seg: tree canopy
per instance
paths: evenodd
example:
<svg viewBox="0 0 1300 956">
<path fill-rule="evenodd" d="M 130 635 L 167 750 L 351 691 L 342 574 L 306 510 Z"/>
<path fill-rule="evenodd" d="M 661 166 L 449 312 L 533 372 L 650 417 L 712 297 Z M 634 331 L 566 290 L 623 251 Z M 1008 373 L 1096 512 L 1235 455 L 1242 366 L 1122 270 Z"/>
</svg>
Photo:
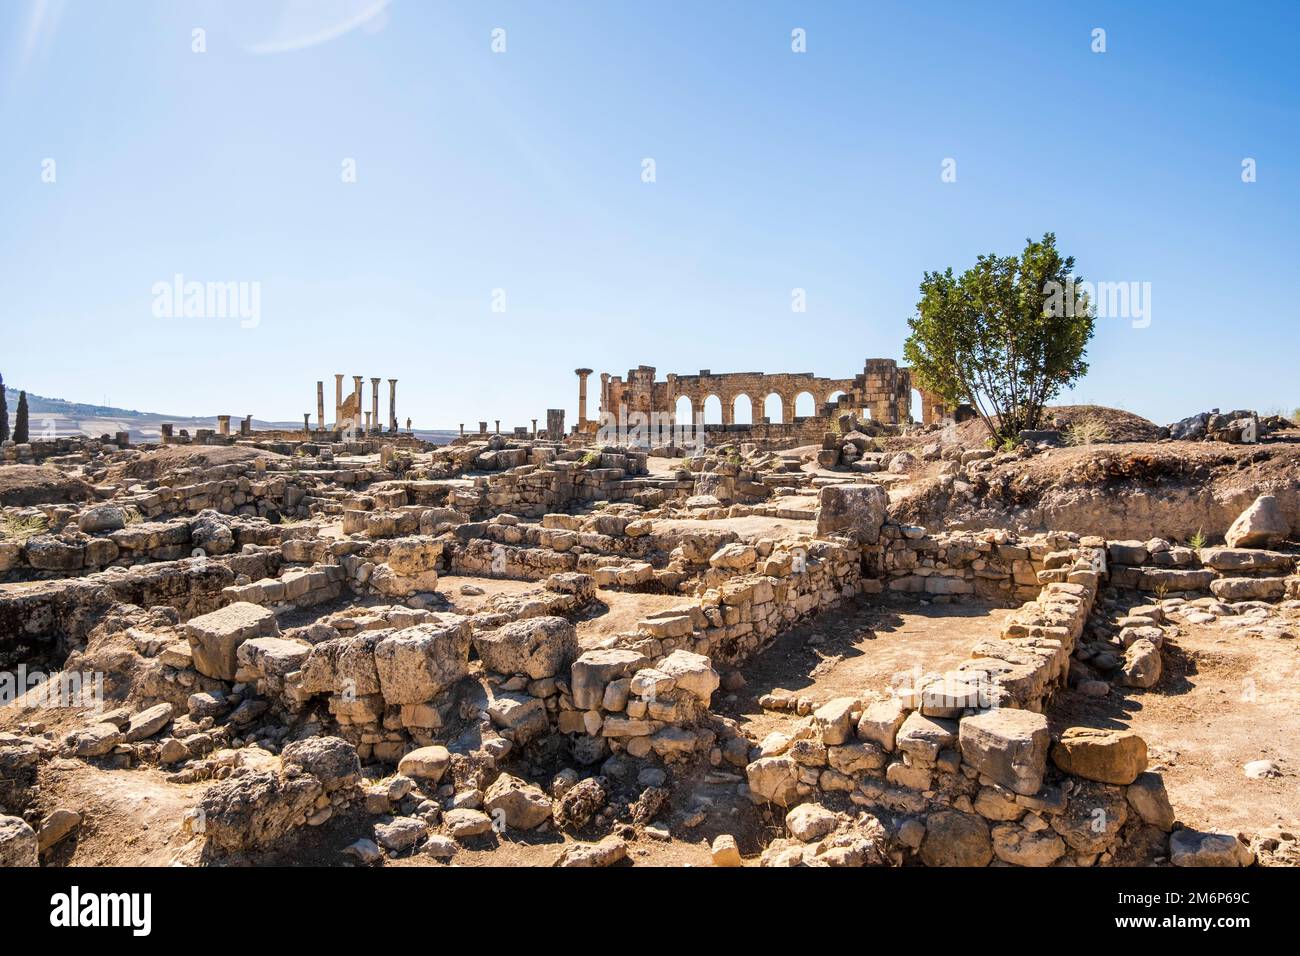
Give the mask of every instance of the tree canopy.
<svg viewBox="0 0 1300 956">
<path fill-rule="evenodd" d="M 1093 304 L 1075 288 L 1081 279 L 1073 274 L 1074 258 L 1059 255 L 1054 234 L 1046 233 L 1041 241 L 1028 240 L 1020 256 L 979 255 L 975 265 L 958 277 L 950 267 L 943 272 L 926 272 L 921 283 L 917 314 L 909 320 L 911 333 L 903 348 L 918 386 L 935 393 L 952 406 L 968 401 L 982 418 L 995 441 L 1014 440 L 1021 430 L 1037 428 L 1046 403 L 1087 371 L 1086 346 L 1094 330 Z"/>
</svg>

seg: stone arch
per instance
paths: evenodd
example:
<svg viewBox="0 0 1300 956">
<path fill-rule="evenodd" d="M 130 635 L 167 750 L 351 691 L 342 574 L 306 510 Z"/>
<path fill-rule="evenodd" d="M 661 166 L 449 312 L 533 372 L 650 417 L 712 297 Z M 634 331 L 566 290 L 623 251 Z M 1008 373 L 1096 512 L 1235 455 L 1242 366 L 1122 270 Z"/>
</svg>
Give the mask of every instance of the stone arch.
<svg viewBox="0 0 1300 956">
<path fill-rule="evenodd" d="M 765 399 L 763 406 L 763 416 L 768 418 L 771 423 L 787 423 L 786 413 L 787 403 L 785 398 L 777 392 L 770 392 Z"/>
<path fill-rule="evenodd" d="M 723 404 L 721 399 L 715 394 L 708 394 L 701 403 L 703 414 L 703 422 L 710 425 L 717 424 L 721 424 L 723 420 Z"/>
<path fill-rule="evenodd" d="M 791 404 L 793 412 L 796 417 L 812 417 L 816 415 L 816 399 L 812 392 L 805 390 L 797 393 L 794 398 Z"/>
<path fill-rule="evenodd" d="M 748 394 L 739 391 L 731 399 L 731 422 L 737 424 L 752 424 L 754 420 L 754 403 Z"/>
<path fill-rule="evenodd" d="M 678 426 L 693 424 L 693 414 L 696 407 L 696 402 L 688 395 L 682 394 L 677 397 L 674 407 L 674 423 Z"/>
</svg>

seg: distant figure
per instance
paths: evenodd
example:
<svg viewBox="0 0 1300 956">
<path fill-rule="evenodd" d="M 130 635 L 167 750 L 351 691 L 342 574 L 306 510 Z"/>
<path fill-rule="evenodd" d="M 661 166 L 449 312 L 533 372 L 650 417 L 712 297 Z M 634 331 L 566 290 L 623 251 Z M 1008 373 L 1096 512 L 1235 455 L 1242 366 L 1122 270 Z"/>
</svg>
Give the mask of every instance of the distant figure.
<svg viewBox="0 0 1300 956">
<path fill-rule="evenodd" d="M 408 417 L 406 420 L 406 430 L 409 431 L 411 430 L 411 419 Z"/>
</svg>

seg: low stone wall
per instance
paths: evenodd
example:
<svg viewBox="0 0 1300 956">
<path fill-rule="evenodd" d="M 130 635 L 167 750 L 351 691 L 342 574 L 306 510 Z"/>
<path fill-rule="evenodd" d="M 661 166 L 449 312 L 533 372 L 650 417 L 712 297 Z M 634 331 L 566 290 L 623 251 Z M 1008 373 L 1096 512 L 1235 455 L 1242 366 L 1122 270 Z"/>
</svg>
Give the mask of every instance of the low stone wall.
<svg viewBox="0 0 1300 956">
<path fill-rule="evenodd" d="M 1109 861 L 1121 842 L 1121 831 L 1150 826 L 1163 833 L 1172 829 L 1173 815 L 1158 775 L 1146 772 L 1146 745 L 1133 734 L 1107 731 L 1069 730 L 1053 745 L 1043 711 L 1068 674 L 1070 656 L 1083 631 L 1107 564 L 1101 547 L 1074 547 L 1046 560 L 1041 593 L 1007 619 L 1000 640 L 979 641 L 968 660 L 949 673 L 918 676 L 911 685 L 874 699 L 842 698 L 823 703 L 797 737 L 764 741 L 761 756 L 746 767 L 753 797 L 786 808 L 839 793 L 877 813 L 906 816 L 897 832 L 926 865 L 980 866 L 995 863 L 1041 866 L 1062 862 L 1083 865 Z M 789 820 L 792 834 L 825 809 L 814 806 Z M 803 853 L 797 841 L 768 849 L 771 856 Z"/>
<path fill-rule="evenodd" d="M 262 578 L 275 576 L 280 562 L 279 549 L 251 547 L 241 554 L 154 564 L 38 583 L 0 586 L 0 669 L 52 658 L 61 661 L 70 649 L 83 642 L 88 631 L 115 603 L 132 604 L 146 609 L 161 604 L 175 609 L 184 617 L 216 610 L 228 600 L 222 592 L 240 577 Z"/>
</svg>

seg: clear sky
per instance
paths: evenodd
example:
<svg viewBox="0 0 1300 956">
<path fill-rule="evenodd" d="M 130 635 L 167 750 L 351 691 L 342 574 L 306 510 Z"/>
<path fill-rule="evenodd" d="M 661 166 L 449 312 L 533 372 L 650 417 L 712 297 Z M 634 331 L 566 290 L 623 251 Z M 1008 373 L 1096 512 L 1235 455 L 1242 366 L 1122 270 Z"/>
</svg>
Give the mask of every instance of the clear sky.
<svg viewBox="0 0 1300 956">
<path fill-rule="evenodd" d="M 563 405 L 576 420 L 576 366 L 619 374 L 642 363 L 666 372 L 802 371 L 847 378 L 869 357 L 898 357 L 925 269 L 969 266 L 979 252 L 1010 253 L 1049 230 L 1086 279 L 1150 283 L 1149 326 L 1118 318 L 1098 320 L 1089 373 L 1069 398 L 1124 407 L 1162 422 L 1212 407 L 1300 407 L 1300 310 L 1294 285 L 1300 253 L 1300 4 L 1085 3 L 468 2 L 353 0 L 5 0 L 0 13 L 0 369 L 8 383 L 43 395 L 176 414 L 230 414 L 291 421 L 314 408 L 315 380 L 325 379 L 331 416 L 334 372 L 398 378 L 398 416 L 426 429 L 499 418 L 509 427 Z M 186 281 L 259 283 L 258 318 L 158 316 L 155 285 Z M 806 289 L 807 312 L 791 311 L 794 288 Z M 806 30 L 806 53 L 791 51 L 793 29 Z M 1256 182 L 1241 181 L 1245 158 L 1255 160 Z M 943 182 L 944 160 L 955 159 L 956 182 Z M 1094 28 L 1105 29 L 1105 53 L 1094 52 Z M 654 159 L 655 182 L 643 182 L 644 159 Z M 504 29 L 505 52 L 493 52 L 495 28 Z"/>
</svg>

